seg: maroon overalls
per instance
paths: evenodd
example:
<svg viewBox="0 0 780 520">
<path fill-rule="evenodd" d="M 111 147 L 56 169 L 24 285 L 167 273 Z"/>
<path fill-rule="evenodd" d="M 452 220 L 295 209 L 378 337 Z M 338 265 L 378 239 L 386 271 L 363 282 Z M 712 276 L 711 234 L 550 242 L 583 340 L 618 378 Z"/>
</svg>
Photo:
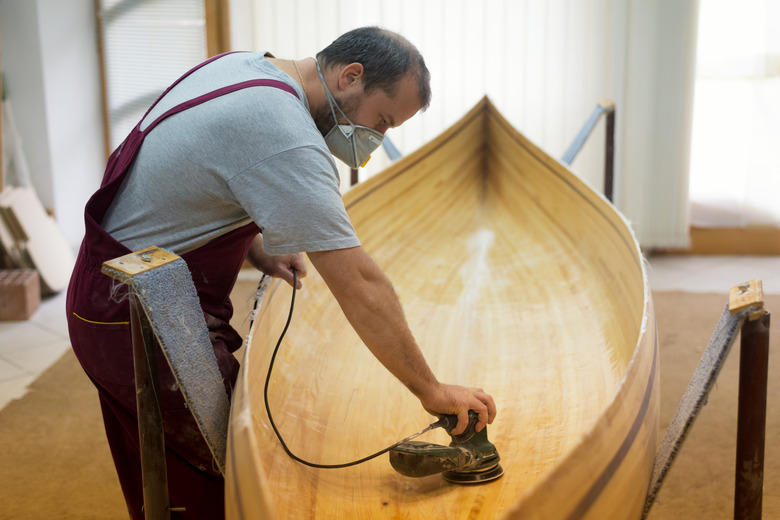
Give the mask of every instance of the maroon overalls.
<svg viewBox="0 0 780 520">
<path fill-rule="evenodd" d="M 100 189 L 91 198 L 85 206 L 86 231 L 68 289 L 66 307 L 71 343 L 78 360 L 98 390 L 107 436 L 124 495 L 133 519 L 143 519 L 142 506 L 143 500 L 132 352 L 129 324 L 129 302 L 116 294 L 115 281 L 100 272 L 102 262 L 132 252 L 103 230 L 100 223 L 137 154 L 145 137 L 161 121 L 177 113 L 222 95 L 247 87 L 266 86 L 280 88 L 297 96 L 293 88 L 283 82 L 258 79 L 231 85 L 188 101 L 169 110 L 142 131 L 140 122 L 109 159 Z M 186 507 L 186 513 L 173 513 L 173 517 L 215 519 L 224 517 L 224 480 L 212 464 L 211 454 L 177 388 L 168 363 L 160 353 L 160 396 L 165 432 L 169 495 L 172 507 Z M 242 339 L 229 324 L 233 311 L 229 296 L 252 241 L 260 229 L 252 222 L 182 256 L 189 268 L 198 293 L 214 349 L 229 395 L 236 378 L 239 365 L 232 353 L 241 345 Z M 163 95 L 190 73 L 220 56 L 217 56 L 192 69 L 169 88 Z"/>
</svg>

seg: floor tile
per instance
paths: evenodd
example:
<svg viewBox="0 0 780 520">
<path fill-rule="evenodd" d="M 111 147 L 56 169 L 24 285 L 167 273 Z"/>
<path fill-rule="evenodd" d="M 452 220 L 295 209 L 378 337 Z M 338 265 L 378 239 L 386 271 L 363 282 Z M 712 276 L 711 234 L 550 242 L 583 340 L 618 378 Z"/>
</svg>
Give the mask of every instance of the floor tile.
<svg viewBox="0 0 780 520">
<path fill-rule="evenodd" d="M 64 339 L 62 330 L 56 331 L 45 328 L 31 321 L 21 322 L 4 322 L 0 323 L 0 354 L 19 349 L 34 347 L 60 342 Z"/>
<path fill-rule="evenodd" d="M 729 291 L 732 286 L 755 279 L 762 280 L 765 294 L 780 294 L 780 257 L 724 256 L 667 255 L 649 257 L 648 279 L 652 290 L 678 290 L 692 292 L 713 292 L 724 293 Z"/>
<path fill-rule="evenodd" d="M 55 296 L 46 298 L 38 309 L 29 320 L 32 323 L 43 329 L 48 330 L 64 339 L 68 339 L 67 328 L 67 320 L 65 312 L 65 303 L 66 295 L 64 291 Z"/>
<path fill-rule="evenodd" d="M 11 360 L 0 357 L 0 381 L 6 381 L 11 380 L 29 375 L 23 368 Z"/>
<path fill-rule="evenodd" d="M 22 369 L 25 373 L 36 375 L 44 371 L 60 358 L 66 351 L 70 349 L 70 342 L 62 340 L 61 341 L 35 347 L 19 348 L 10 352 L 3 354 L 3 359 Z"/>
</svg>

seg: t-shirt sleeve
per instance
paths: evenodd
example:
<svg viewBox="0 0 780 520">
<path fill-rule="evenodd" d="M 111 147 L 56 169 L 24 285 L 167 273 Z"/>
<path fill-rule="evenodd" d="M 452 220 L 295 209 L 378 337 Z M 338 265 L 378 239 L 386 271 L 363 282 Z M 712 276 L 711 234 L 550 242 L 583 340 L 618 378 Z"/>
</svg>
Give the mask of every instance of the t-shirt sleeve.
<svg viewBox="0 0 780 520">
<path fill-rule="evenodd" d="M 346 212 L 340 191 L 337 170 L 332 158 L 323 150 L 314 146 L 305 146 L 284 151 L 268 158 L 230 179 L 228 183 L 236 198 L 262 231 L 265 250 L 271 254 L 284 254 L 349 248 L 361 245 Z"/>
</svg>

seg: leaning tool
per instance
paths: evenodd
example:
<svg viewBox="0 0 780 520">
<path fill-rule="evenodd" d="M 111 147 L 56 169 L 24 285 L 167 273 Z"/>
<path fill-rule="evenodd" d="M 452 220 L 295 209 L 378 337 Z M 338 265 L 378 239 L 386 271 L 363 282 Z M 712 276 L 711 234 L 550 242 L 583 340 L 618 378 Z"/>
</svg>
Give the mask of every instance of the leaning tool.
<svg viewBox="0 0 780 520">
<path fill-rule="evenodd" d="M 443 426 L 453 441 L 447 446 L 417 441 L 402 442 L 390 450 L 390 463 L 397 472 L 410 477 L 423 477 L 439 473 L 449 482 L 461 484 L 474 484 L 487 482 L 497 479 L 503 475 L 503 469 L 499 463 L 500 459 L 496 448 L 487 438 L 487 426 L 477 433 L 476 426 L 479 416 L 473 411 L 469 411 L 469 423 L 464 433 L 453 435 L 452 430 L 457 426 L 457 415 L 442 415 Z"/>
<path fill-rule="evenodd" d="M 159 389 L 156 360 L 157 352 L 161 348 L 187 404 L 212 454 L 216 467 L 224 474 L 227 432 L 230 404 L 205 321 L 196 289 L 186 262 L 175 254 L 154 246 L 103 263 L 101 272 L 128 286 L 130 290 L 131 327 L 136 385 L 142 472 L 144 484 L 144 506 L 148 518 L 167 518 L 172 509 L 168 504 L 164 438 L 160 405 L 157 396 Z"/>
</svg>

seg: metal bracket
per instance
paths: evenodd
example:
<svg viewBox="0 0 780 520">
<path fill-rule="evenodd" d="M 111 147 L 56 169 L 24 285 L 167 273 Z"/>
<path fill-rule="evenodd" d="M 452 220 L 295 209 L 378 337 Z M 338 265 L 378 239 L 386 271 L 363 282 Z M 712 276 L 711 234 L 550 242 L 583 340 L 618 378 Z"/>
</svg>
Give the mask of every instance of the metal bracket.
<svg viewBox="0 0 780 520">
<path fill-rule="evenodd" d="M 614 181 L 614 144 L 615 104 L 610 100 L 607 99 L 600 101 L 571 144 L 562 157 L 560 161 L 569 167 L 583 146 L 598 122 L 601 116 L 606 114 L 605 172 L 604 179 L 604 195 L 611 202 L 613 201 Z"/>
</svg>

